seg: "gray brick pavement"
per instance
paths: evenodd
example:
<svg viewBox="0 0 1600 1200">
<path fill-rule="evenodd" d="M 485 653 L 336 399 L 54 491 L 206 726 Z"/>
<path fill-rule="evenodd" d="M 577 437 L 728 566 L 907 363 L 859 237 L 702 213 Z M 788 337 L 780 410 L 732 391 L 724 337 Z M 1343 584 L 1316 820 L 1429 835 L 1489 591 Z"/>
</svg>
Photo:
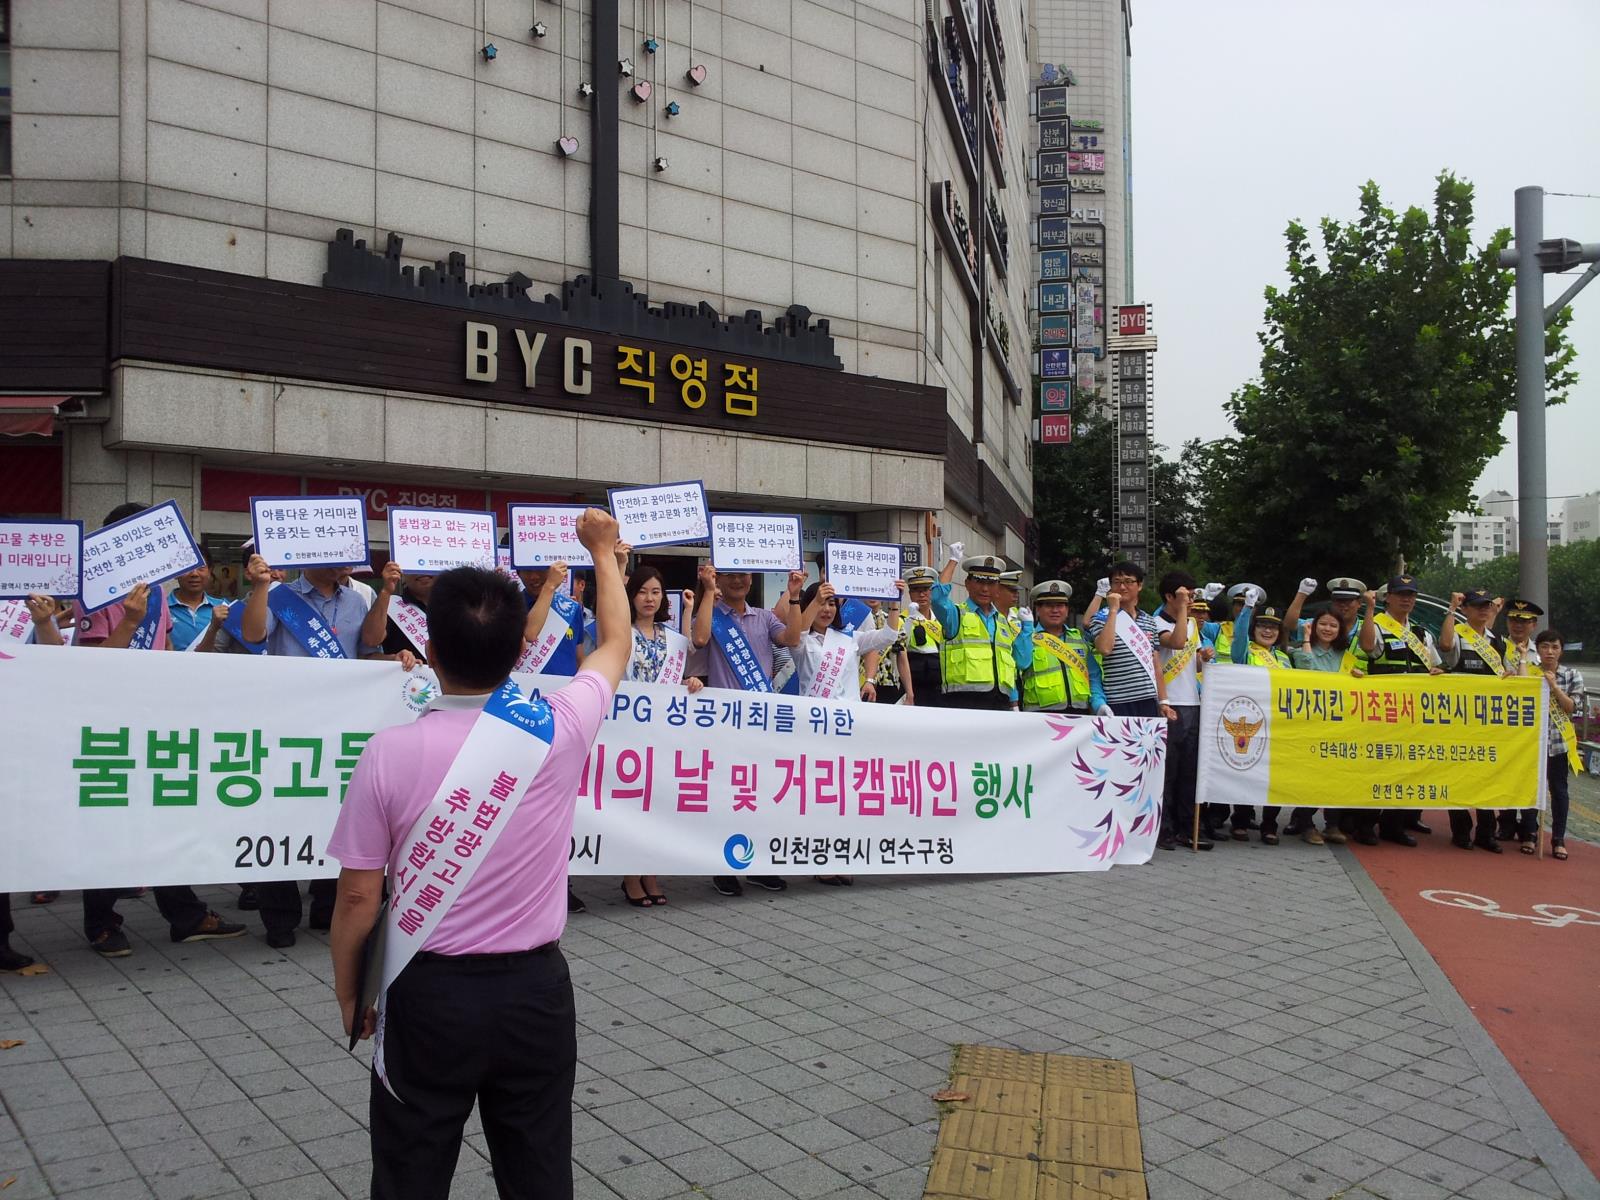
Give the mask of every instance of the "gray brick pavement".
<svg viewBox="0 0 1600 1200">
<path fill-rule="evenodd" d="M 565 946 L 579 991 L 581 1035 L 574 1132 L 579 1196 L 644 1200 L 819 1200 L 845 1196 L 920 1197 L 938 1125 L 928 1094 L 945 1078 L 953 1043 L 974 1042 L 1128 1059 L 1135 1064 L 1151 1194 L 1154 1198 L 1569 1197 L 1533 1150 L 1552 1130 L 1478 1066 L 1483 1047 L 1451 1022 L 1459 1017 L 1336 854 L 1292 844 L 1220 847 L 1214 855 L 1162 854 L 1150 868 L 1075 876 L 871 880 L 840 890 L 796 880 L 790 892 L 721 899 L 701 880 L 669 880 L 670 907 L 642 912 L 620 904 L 611 881 L 578 881 L 592 911 L 571 921 Z M 366 1068 L 342 1049 L 325 945 L 315 934 L 284 954 L 249 939 L 175 947 L 150 903 L 123 901 L 136 956 L 103 962 L 81 944 L 75 895 L 44 909 L 19 907 L 19 944 L 53 965 L 51 977 L 0 977 L 0 1036 L 27 1042 L 0 1055 L 0 1182 L 15 1177 L 3 1197 L 364 1197 L 367 1183 Z M 468 1200 L 495 1194 L 477 1121 L 470 1122 L 453 1195 Z M 204 893 L 225 912 L 232 889 Z M 1569 1189 L 1591 1183 L 1566 1171 Z"/>
</svg>

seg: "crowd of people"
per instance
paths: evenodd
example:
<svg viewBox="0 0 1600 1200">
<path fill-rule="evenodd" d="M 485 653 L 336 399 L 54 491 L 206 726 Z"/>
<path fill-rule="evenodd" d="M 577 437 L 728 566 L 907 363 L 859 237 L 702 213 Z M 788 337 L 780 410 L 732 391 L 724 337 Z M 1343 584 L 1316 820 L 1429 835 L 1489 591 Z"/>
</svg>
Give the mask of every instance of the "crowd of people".
<svg viewBox="0 0 1600 1200">
<path fill-rule="evenodd" d="M 1454 596 L 1438 639 L 1412 619 L 1418 588 L 1411 575 L 1396 575 L 1379 594 L 1353 578 L 1333 578 L 1314 616 L 1305 613 L 1320 585 L 1308 577 L 1281 609 L 1250 583 L 1201 585 L 1185 571 L 1169 571 L 1158 583 L 1159 606 L 1143 608 L 1144 570 L 1132 561 L 1114 565 L 1074 620 L 1070 583 L 1043 579 L 1023 598 L 1019 572 L 994 555 L 969 556 L 955 543 L 941 569 L 907 569 L 897 602 L 839 597 L 830 583 L 793 571 L 770 608 L 751 603 L 753 575 L 700 566 L 696 587 L 672 597 L 660 573 L 619 544 L 612 553 L 625 584 L 632 638 L 623 678 L 685 687 L 787 691 L 851 703 L 1165 718 L 1170 724 L 1160 848 L 1189 842 L 1206 851 L 1222 840 L 1280 843 L 1280 809 L 1211 805 L 1195 814 L 1201 692 L 1207 665 L 1218 662 L 1364 675 L 1456 672 L 1487 676 L 1544 675 L 1550 684 L 1548 767 L 1553 857 L 1564 861 L 1573 722 L 1583 678 L 1561 660 L 1562 642 L 1553 629 L 1530 638 L 1541 609 L 1473 592 Z M 33 640 L 41 644 L 392 661 L 409 671 L 426 656 L 433 575 L 404 576 L 391 560 L 369 587 L 350 568 L 308 567 L 290 581 L 246 544 L 241 569 L 249 594 L 231 605 L 212 593 L 209 561 L 164 586 L 140 585 L 121 601 L 90 615 L 41 595 L 29 599 Z M 583 603 L 586 579 L 558 564 L 515 572 L 526 615 L 520 669 L 573 677 L 597 644 L 597 621 Z M 1417 810 L 1326 809 L 1319 829 L 1313 808 L 1296 808 L 1281 831 L 1313 844 L 1387 841 L 1409 846 L 1432 829 Z M 333 914 L 334 881 L 313 880 L 307 913 L 294 880 L 243 887 L 237 907 L 258 912 L 270 946 L 290 947 L 304 917 L 312 929 L 328 930 Z M 1508 841 L 1533 854 L 1538 834 L 1534 809 L 1448 812 L 1454 844 L 1500 854 Z M 241 937 L 246 927 L 207 909 L 190 887 L 157 887 L 153 895 L 175 942 Z M 108 958 L 133 953 L 115 906 L 123 891 L 100 888 L 83 894 L 84 933 L 92 949 Z M 628 875 L 620 883 L 627 904 L 646 909 L 670 902 L 656 875 Z M 10 948 L 10 897 L 0 896 L 0 970 L 19 970 L 32 960 Z M 735 897 L 748 885 L 777 892 L 788 886 L 780 876 L 713 877 L 717 892 Z M 139 512 L 126 504 L 107 515 L 107 524 Z M 835 873 L 817 881 L 843 887 L 853 879 Z M 568 912 L 586 907 L 568 888 Z M 959 603 L 952 594 L 958 573 L 966 593 Z M 52 903 L 59 894 L 39 891 L 33 902 Z M 829 646 L 842 653 L 822 668 Z M 1505 634 L 1492 629 L 1504 609 Z"/>
</svg>

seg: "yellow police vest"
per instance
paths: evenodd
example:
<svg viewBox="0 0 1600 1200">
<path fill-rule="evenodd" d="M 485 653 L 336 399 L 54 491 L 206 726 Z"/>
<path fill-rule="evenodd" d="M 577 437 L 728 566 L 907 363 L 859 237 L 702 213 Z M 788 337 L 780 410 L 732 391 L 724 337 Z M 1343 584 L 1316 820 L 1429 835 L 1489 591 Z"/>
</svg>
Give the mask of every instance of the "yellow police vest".
<svg viewBox="0 0 1600 1200">
<path fill-rule="evenodd" d="M 1034 633 L 1033 665 L 1023 671 L 1022 708 L 1026 711 L 1058 711 L 1069 707 L 1086 710 L 1090 694 L 1089 655 L 1092 651 L 1082 631 L 1068 627 L 1059 639 L 1076 657 L 1070 655 L 1065 661 L 1048 648 L 1043 631 Z"/>
<path fill-rule="evenodd" d="M 1014 653 L 1015 634 L 1004 615 L 996 612 L 994 635 L 989 633 L 981 616 L 967 604 L 959 608 L 960 624 L 956 635 L 941 644 L 941 663 L 945 693 L 1004 691 L 1011 692 L 1016 688 L 1017 674 Z"/>
</svg>

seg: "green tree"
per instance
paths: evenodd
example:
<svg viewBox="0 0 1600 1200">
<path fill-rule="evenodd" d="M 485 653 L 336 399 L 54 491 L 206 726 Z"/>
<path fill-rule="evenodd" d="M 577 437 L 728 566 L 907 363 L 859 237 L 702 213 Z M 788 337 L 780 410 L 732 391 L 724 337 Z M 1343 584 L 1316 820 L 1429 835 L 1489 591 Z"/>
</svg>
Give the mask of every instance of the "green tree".
<svg viewBox="0 0 1600 1200">
<path fill-rule="evenodd" d="M 1549 579 L 1550 603 L 1547 622 L 1569 642 L 1582 642 L 1590 655 L 1600 648 L 1600 541 L 1588 541 L 1552 547 L 1549 554 Z M 1516 594 L 1519 566 L 1518 555 L 1512 554 L 1469 568 L 1438 557 L 1417 570 L 1419 584 L 1425 591 L 1446 599 L 1454 592 L 1478 588 L 1510 601 Z"/>
<path fill-rule="evenodd" d="M 1226 405 L 1237 434 L 1206 446 L 1195 467 L 1206 488 L 1209 509 L 1198 541 L 1203 556 L 1231 579 L 1254 578 L 1282 596 L 1302 574 L 1349 573 L 1370 581 L 1385 579 L 1399 557 L 1412 558 L 1437 541 L 1450 513 L 1472 507 L 1471 491 L 1487 461 L 1502 448 L 1501 420 L 1514 406 L 1514 336 L 1508 305 L 1513 278 L 1495 262 L 1510 236 L 1503 228 L 1478 250 L 1471 244 L 1472 186 L 1447 173 L 1438 177 L 1431 214 L 1413 206 L 1401 214 L 1383 205 L 1375 183 L 1362 187 L 1357 220 L 1320 222 L 1320 253 L 1304 225 L 1291 223 L 1287 231 L 1289 286 L 1267 288 L 1260 378 L 1237 390 Z M 1575 379 L 1564 314 L 1546 331 L 1547 385 L 1552 404 L 1561 401 Z"/>
</svg>

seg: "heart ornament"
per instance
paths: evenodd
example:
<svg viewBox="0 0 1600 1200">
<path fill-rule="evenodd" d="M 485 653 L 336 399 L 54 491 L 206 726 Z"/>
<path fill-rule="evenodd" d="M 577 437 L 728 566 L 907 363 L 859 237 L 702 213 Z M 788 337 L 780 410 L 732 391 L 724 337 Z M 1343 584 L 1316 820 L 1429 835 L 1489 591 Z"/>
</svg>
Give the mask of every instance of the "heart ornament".
<svg viewBox="0 0 1600 1200">
<path fill-rule="evenodd" d="M 579 142 L 577 138 L 569 136 L 563 136 L 558 139 L 557 146 L 563 156 L 569 157 L 577 153 L 579 146 Z"/>
<path fill-rule="evenodd" d="M 630 89 L 635 100 L 641 103 L 648 101 L 653 91 L 652 84 L 648 81 L 640 81 Z"/>
<path fill-rule="evenodd" d="M 693 65 L 686 73 L 686 77 L 691 84 L 698 87 L 704 83 L 707 77 L 707 68 L 703 65 Z"/>
</svg>

